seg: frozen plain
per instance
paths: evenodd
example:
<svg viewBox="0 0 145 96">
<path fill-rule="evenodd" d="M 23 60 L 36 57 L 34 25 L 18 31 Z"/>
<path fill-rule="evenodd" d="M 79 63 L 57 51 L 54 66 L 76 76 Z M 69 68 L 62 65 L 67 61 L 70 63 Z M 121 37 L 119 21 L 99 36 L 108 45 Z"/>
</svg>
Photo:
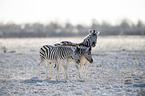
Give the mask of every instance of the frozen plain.
<svg viewBox="0 0 145 96">
<path fill-rule="evenodd" d="M 45 80 L 45 62 L 42 66 L 41 71 L 41 80 L 38 79 L 38 63 L 40 62 L 39 53 L 39 48 L 43 45 L 47 44 L 52 45 L 61 41 L 66 40 L 74 42 L 79 42 L 83 41 L 83 37 L 79 38 L 21 38 L 16 38 L 0 39 L 0 95 L 5 96 L 23 95 L 30 96 L 48 95 L 55 96 L 63 95 L 64 96 L 76 95 L 91 96 L 145 96 L 145 36 L 111 36 L 105 37 L 99 36 L 97 45 L 92 51 L 94 61 L 92 64 L 88 64 L 87 69 L 87 75 L 85 80 L 79 80 L 76 69 L 72 62 L 69 67 L 68 74 L 71 82 L 65 82 L 63 79 L 63 75 L 60 67 L 60 74 L 61 80 L 56 82 L 55 77 L 56 71 L 57 70 L 53 69 L 53 76 L 52 80 Z"/>
</svg>

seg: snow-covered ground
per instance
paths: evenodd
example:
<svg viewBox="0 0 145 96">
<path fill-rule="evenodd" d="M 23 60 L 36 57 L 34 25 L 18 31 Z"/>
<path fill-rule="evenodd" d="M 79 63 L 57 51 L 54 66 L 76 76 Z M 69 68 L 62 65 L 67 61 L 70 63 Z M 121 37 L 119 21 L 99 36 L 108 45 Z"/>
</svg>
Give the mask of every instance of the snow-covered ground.
<svg viewBox="0 0 145 96">
<path fill-rule="evenodd" d="M 74 42 L 79 42 L 83 41 L 83 37 L 79 38 L 22 38 L 18 38 L 0 39 L 0 95 L 8 96 L 11 95 L 25 95 L 29 96 L 34 95 L 34 96 L 43 95 L 52 95 L 56 96 L 61 95 L 72 95 L 95 96 L 101 95 L 106 96 L 125 96 L 123 95 L 130 96 L 140 96 L 145 95 L 145 36 L 112 36 L 104 37 L 100 36 L 98 39 L 97 45 L 92 51 L 94 61 L 92 64 L 88 64 L 87 69 L 87 74 L 86 79 L 82 80 L 78 79 L 78 74 L 75 67 L 74 63 L 71 63 L 69 67 L 68 73 L 70 81 L 66 83 L 63 77 L 62 70 L 60 67 L 60 76 L 61 80 L 56 82 L 56 70 L 57 69 L 53 68 L 53 76 L 51 80 L 46 80 L 45 75 L 45 64 L 42 65 L 41 72 L 41 79 L 38 79 L 38 65 L 40 61 L 39 54 L 39 48 L 43 45 L 47 44 L 52 45 L 61 41 L 66 40 Z"/>
</svg>

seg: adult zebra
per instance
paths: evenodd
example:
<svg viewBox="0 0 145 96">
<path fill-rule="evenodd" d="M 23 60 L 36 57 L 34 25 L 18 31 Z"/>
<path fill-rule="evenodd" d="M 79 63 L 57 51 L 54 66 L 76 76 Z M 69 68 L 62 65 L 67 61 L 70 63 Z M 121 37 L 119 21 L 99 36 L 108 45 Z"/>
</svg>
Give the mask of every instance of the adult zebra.
<svg viewBox="0 0 145 96">
<path fill-rule="evenodd" d="M 81 46 L 85 47 L 83 46 L 88 47 L 95 47 L 97 42 L 97 38 L 100 32 L 98 31 L 96 32 L 94 28 L 93 32 L 91 29 L 89 34 L 90 35 L 88 35 L 84 38 L 83 42 L 79 43 L 75 43 L 68 41 L 63 41 L 59 44 L 54 44 L 56 45 L 67 46 L 65 45 L 69 46 L 67 45 L 72 46 Z M 86 75 L 86 68 L 88 63 L 87 59 L 85 59 L 83 55 L 80 57 L 80 72 L 82 70 L 82 66 L 84 63 L 84 79 Z M 70 61 L 69 59 L 68 61 Z M 68 64 L 70 63 L 66 63 Z M 70 65 L 66 65 L 68 66 Z M 68 68 L 67 69 L 68 71 Z"/>
<path fill-rule="evenodd" d="M 63 41 L 59 43 L 55 44 L 55 46 L 61 45 L 65 45 L 76 46 L 80 46 L 91 47 L 95 47 L 97 42 L 97 36 L 99 35 L 100 31 L 98 31 L 96 32 L 94 28 L 93 32 L 91 29 L 90 32 L 84 39 L 83 42 L 79 43 L 75 43 L 68 41 Z"/>
<path fill-rule="evenodd" d="M 79 48 L 75 46 L 76 47 L 68 46 L 57 46 L 45 45 L 41 47 L 40 50 L 40 56 L 41 60 L 39 64 L 39 79 L 40 77 L 40 70 L 41 66 L 45 60 L 46 62 L 47 60 L 47 64 L 48 62 L 46 69 L 46 74 L 48 79 L 48 73 L 47 69 L 48 69 L 48 64 L 50 64 L 51 64 L 51 74 L 50 78 L 52 75 L 52 65 L 55 63 L 57 67 L 57 80 L 61 79 L 59 77 L 59 67 L 61 62 L 65 59 L 69 58 L 75 60 L 76 64 L 76 67 L 79 73 L 78 63 L 80 63 L 80 54 L 81 52 Z M 93 57 L 88 56 L 86 59 L 91 62 L 93 61 L 92 58 Z M 68 78 L 66 70 L 64 71 L 66 72 L 62 72 L 66 74 L 66 78 Z M 88 51 L 88 48 L 87 49 Z"/>
</svg>

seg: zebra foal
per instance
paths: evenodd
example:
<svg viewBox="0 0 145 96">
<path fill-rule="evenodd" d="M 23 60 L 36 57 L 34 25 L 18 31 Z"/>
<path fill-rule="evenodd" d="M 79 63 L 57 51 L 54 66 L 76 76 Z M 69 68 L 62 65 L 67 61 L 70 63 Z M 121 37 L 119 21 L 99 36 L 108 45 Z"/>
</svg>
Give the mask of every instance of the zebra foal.
<svg viewBox="0 0 145 96">
<path fill-rule="evenodd" d="M 41 66 L 45 60 L 46 61 L 47 61 L 48 64 L 46 65 L 51 64 L 51 76 L 52 74 L 52 66 L 55 62 L 57 69 L 57 80 L 58 80 L 60 79 L 59 74 L 59 68 L 60 64 L 64 59 L 69 58 L 73 58 L 71 59 L 75 60 L 76 64 L 80 63 L 80 59 L 79 56 L 80 52 L 78 51 L 78 47 L 66 46 L 57 46 L 45 45 L 41 47 L 40 50 L 40 58 L 41 60 L 39 64 L 39 79 L 40 77 L 40 72 Z M 47 73 L 48 65 L 46 68 L 46 73 L 48 79 L 48 71 Z"/>
<path fill-rule="evenodd" d="M 79 47 L 79 49 L 78 49 L 80 54 L 79 55 L 80 62 L 79 65 L 82 64 L 82 60 L 83 62 L 82 58 L 82 56 L 84 60 L 85 59 L 91 63 L 93 63 L 93 61 L 91 53 L 91 47 Z M 67 72 L 69 65 L 69 63 L 73 61 L 75 63 L 76 63 L 73 59 L 69 57 L 70 58 L 65 59 L 67 60 L 67 65 L 65 66 L 65 70 Z M 75 64 L 78 72 L 79 78 L 81 78 L 81 74 L 80 76 L 81 72 L 81 69 L 80 71 L 81 67 L 80 65 L 80 69 L 78 65 L 79 64 Z M 62 69 L 64 70 L 64 67 L 62 63 Z M 65 72 L 64 75 L 65 77 Z M 63 71 L 63 72 L 64 72 L 64 71 Z"/>
</svg>

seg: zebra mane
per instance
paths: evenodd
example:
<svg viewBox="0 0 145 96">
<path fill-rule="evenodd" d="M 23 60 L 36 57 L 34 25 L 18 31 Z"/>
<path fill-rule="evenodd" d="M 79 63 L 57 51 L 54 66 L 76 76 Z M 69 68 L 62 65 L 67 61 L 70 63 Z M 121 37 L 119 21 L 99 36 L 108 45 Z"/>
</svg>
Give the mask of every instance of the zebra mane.
<svg viewBox="0 0 145 96">
<path fill-rule="evenodd" d="M 89 39 L 91 34 L 88 34 L 84 39 L 84 41 L 80 43 L 75 43 L 68 41 L 63 41 L 60 43 L 54 45 L 57 46 L 77 46 L 75 47 L 79 46 L 86 47 L 90 47 L 84 43 L 86 43 L 86 39 L 87 41 Z"/>
<path fill-rule="evenodd" d="M 78 44 L 76 43 L 71 44 L 67 43 L 69 44 L 65 43 L 62 43 L 61 46 L 69 45 L 70 46 L 78 46 Z"/>
</svg>

